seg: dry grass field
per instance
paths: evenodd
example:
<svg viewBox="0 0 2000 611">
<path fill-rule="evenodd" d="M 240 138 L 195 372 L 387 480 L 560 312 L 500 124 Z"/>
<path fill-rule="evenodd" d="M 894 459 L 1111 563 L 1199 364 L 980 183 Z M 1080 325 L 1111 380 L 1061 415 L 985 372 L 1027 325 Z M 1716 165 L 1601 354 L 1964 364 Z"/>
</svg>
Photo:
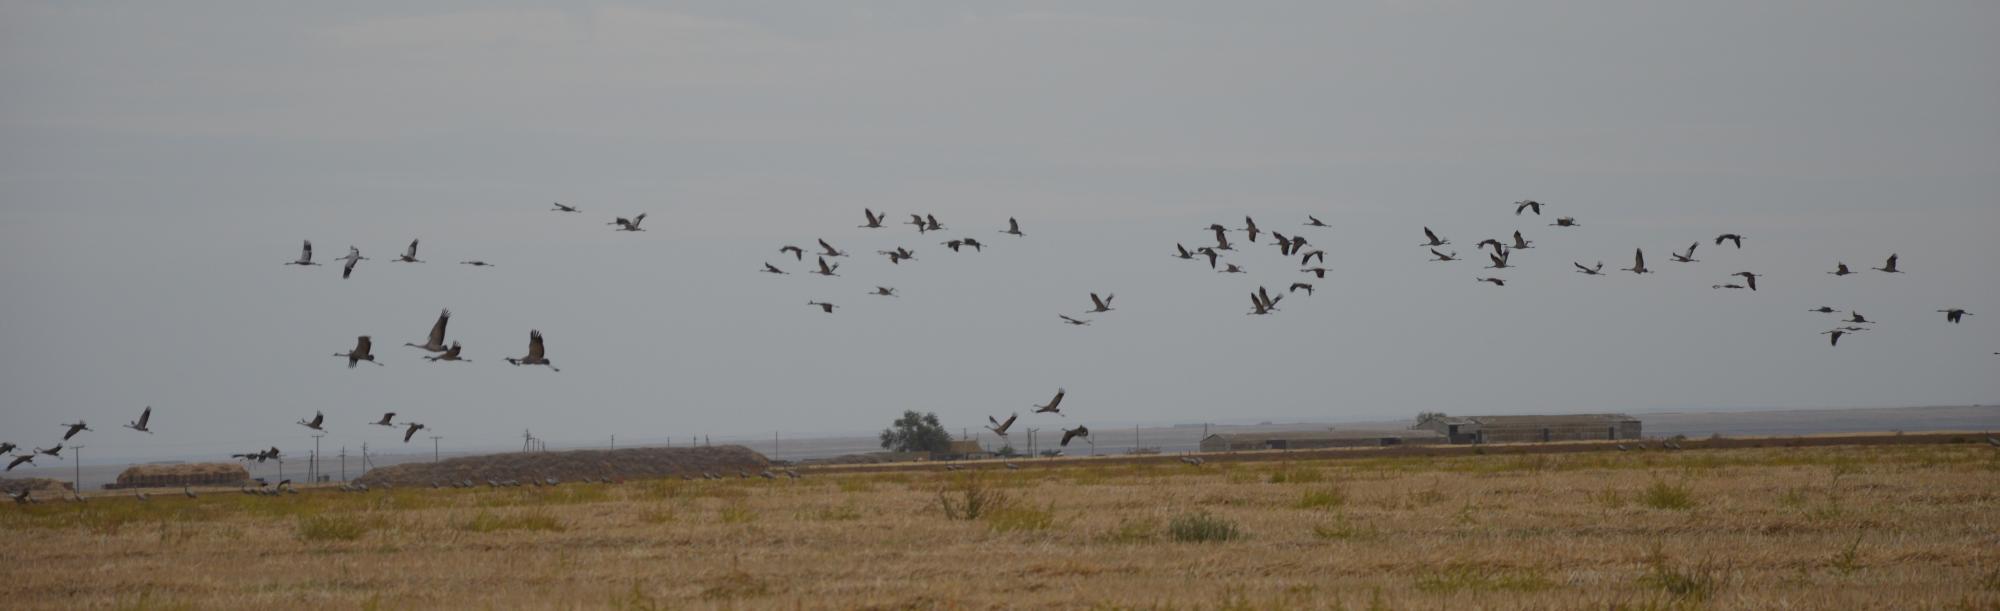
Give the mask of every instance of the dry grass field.
<svg viewBox="0 0 2000 611">
<path fill-rule="evenodd" d="M 1991 609 L 2000 607 L 2000 450 L 1982 444 L 1386 458 L 1285 462 L 1082 466 L 1044 469 L 808 475 L 804 480 L 653 481 L 517 489 L 325 491 L 275 498 L 212 490 L 196 500 L 163 493 L 145 504 L 124 496 L 0 508 L 0 598 L 9 609 L 332 608 L 661 608 L 1593 609 Z"/>
</svg>

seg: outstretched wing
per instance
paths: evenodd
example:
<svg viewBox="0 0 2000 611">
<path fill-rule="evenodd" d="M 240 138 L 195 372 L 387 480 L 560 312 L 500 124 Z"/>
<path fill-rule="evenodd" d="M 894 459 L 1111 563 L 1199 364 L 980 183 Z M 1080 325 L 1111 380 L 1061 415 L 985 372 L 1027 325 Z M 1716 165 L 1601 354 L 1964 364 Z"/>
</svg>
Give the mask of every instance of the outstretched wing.
<svg viewBox="0 0 2000 611">
<path fill-rule="evenodd" d="M 1104 300 L 1100 299 L 1096 293 L 1091 293 L 1090 296 L 1093 303 L 1097 309 L 1105 309 L 1106 305 Z"/>
<path fill-rule="evenodd" d="M 1439 239 L 1435 233 L 1426 226 L 1423 230 L 1429 241 L 1438 243 Z"/>
<path fill-rule="evenodd" d="M 544 342 L 542 334 L 537 330 L 531 330 L 530 344 L 528 354 L 526 360 L 539 360 L 543 358 L 544 354 Z"/>
<path fill-rule="evenodd" d="M 312 244 L 309 240 L 304 240 L 300 262 L 311 262 L 313 249 Z"/>
<path fill-rule="evenodd" d="M 363 354 L 369 354 L 372 349 L 372 338 L 369 336 L 359 336 L 357 339 L 357 345 L 353 353 L 358 355 Z"/>
<path fill-rule="evenodd" d="M 1635 251 L 1635 268 L 1643 268 L 1644 266 L 1643 249 L 1639 249 Z"/>
<path fill-rule="evenodd" d="M 415 239 L 409 244 L 405 257 L 413 259 L 417 256 L 418 246 L 420 239 Z"/>
<path fill-rule="evenodd" d="M 839 252 L 827 242 L 823 239 L 819 239 L 818 242 L 821 247 L 828 253 Z"/>
<path fill-rule="evenodd" d="M 1060 388 L 1053 398 L 1047 405 L 1046 408 L 1053 410 L 1059 407 L 1066 394 L 1066 389 Z"/>
<path fill-rule="evenodd" d="M 435 323 L 428 336 L 429 344 L 433 346 L 442 346 L 445 338 L 446 330 L 451 314 L 448 309 L 444 309 Z"/>
<path fill-rule="evenodd" d="M 148 426 L 152 409 L 150 406 L 145 408 L 137 422 L 139 428 L 144 428 Z"/>
</svg>

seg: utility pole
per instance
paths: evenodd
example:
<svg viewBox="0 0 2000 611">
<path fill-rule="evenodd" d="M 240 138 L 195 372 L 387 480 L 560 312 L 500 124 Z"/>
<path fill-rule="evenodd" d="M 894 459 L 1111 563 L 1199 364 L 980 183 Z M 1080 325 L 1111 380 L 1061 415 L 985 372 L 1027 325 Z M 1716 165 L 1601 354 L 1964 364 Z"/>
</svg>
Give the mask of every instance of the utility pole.
<svg viewBox="0 0 2000 611">
<path fill-rule="evenodd" d="M 363 443 L 361 449 L 361 464 L 362 476 L 365 476 L 369 468 L 369 464 L 368 447 L 366 443 Z"/>
<path fill-rule="evenodd" d="M 433 462 L 435 463 L 439 462 L 439 440 L 443 437 L 439 436 L 430 436 L 430 438 L 433 442 L 434 446 L 434 458 Z"/>
<path fill-rule="evenodd" d="M 1036 439 L 1036 435 L 1039 430 L 1038 428 L 1027 428 L 1026 432 L 1028 436 L 1027 453 L 1030 458 L 1035 457 Z"/>
<path fill-rule="evenodd" d="M 87 446 L 81 445 L 71 446 L 75 472 L 73 482 L 73 493 L 80 493 L 82 488 L 80 474 L 80 452 Z"/>
<path fill-rule="evenodd" d="M 1140 426 L 1135 423 L 1135 443 L 1133 451 L 1133 454 L 1138 454 L 1141 446 L 1140 435 Z"/>
<path fill-rule="evenodd" d="M 324 433 L 312 435 L 315 441 L 315 448 L 309 464 L 310 466 L 308 477 L 308 482 L 317 483 L 319 478 L 319 464 L 318 459 L 320 455 L 320 441 Z"/>
<path fill-rule="evenodd" d="M 610 450 L 616 450 L 616 438 L 615 434 L 610 436 Z"/>
<path fill-rule="evenodd" d="M 533 444 L 534 439 L 530 430 L 524 428 L 524 442 L 523 451 L 524 453 L 529 452 Z"/>
<path fill-rule="evenodd" d="M 779 432 L 774 430 L 773 437 L 773 453 L 772 458 L 775 459 L 779 458 L 780 453 L 779 438 Z"/>
<path fill-rule="evenodd" d="M 346 483 L 347 479 L 345 463 L 346 451 L 344 446 L 342 446 L 339 456 L 341 473 L 341 481 Z"/>
</svg>

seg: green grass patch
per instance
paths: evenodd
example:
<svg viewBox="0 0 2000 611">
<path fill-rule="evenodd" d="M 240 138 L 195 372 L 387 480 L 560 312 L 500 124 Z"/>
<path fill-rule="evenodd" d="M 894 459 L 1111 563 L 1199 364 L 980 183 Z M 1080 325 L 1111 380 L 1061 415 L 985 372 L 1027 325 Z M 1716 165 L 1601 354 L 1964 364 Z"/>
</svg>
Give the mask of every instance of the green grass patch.
<svg viewBox="0 0 2000 611">
<path fill-rule="evenodd" d="M 1694 508 L 1696 501 L 1692 489 L 1686 485 L 1671 483 L 1661 480 L 1656 480 L 1641 492 L 1638 499 L 1641 505 L 1655 509 L 1682 511 Z"/>
<path fill-rule="evenodd" d="M 1168 530 L 1172 540 L 1179 542 L 1222 542 L 1247 538 L 1247 534 L 1235 522 L 1204 512 L 1195 512 L 1176 517 L 1169 524 Z"/>
<path fill-rule="evenodd" d="M 1056 520 L 1052 502 L 1048 507 L 1039 509 L 1025 504 L 1010 504 L 986 515 L 985 520 L 995 532 L 1034 531 L 1046 530 L 1053 527 Z"/>
<path fill-rule="evenodd" d="M 718 518 L 720 522 L 727 524 L 743 524 L 755 521 L 756 513 L 743 503 L 730 503 L 718 508 Z"/>
<path fill-rule="evenodd" d="M 330 514 L 326 515 L 301 517 L 296 520 L 295 533 L 301 541 L 311 542 L 357 541 L 378 525 L 379 520 L 372 520 L 349 514 Z"/>
<path fill-rule="evenodd" d="M 1344 506 L 1348 499 L 1345 491 L 1338 487 L 1328 487 L 1323 489 L 1313 490 L 1304 492 L 1294 506 L 1299 509 L 1312 510 L 1322 510 L 1338 508 Z"/>
</svg>

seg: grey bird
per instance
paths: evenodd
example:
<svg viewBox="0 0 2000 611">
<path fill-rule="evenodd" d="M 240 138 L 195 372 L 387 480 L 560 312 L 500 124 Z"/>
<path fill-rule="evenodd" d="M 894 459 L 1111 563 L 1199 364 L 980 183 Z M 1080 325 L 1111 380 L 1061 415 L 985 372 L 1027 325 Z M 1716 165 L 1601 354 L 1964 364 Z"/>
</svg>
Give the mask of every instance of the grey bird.
<svg viewBox="0 0 2000 611">
<path fill-rule="evenodd" d="M 449 348 L 439 355 L 423 357 L 428 360 L 434 362 L 444 361 L 449 362 L 473 362 L 468 359 L 461 358 L 462 347 L 459 342 L 454 341 Z"/>
<path fill-rule="evenodd" d="M 1455 251 L 1449 254 L 1442 253 L 1433 247 L 1430 251 L 1435 257 L 1429 261 L 1438 262 L 1445 262 L 1458 261 L 1457 253 Z"/>
<path fill-rule="evenodd" d="M 1026 235 L 1020 230 L 1018 222 L 1015 218 L 1011 217 L 1008 220 L 1008 229 L 1000 232 L 1002 233 L 1018 237 L 1023 237 Z"/>
<path fill-rule="evenodd" d="M 1311 227 L 1331 227 L 1314 216 L 1308 215 L 1308 221 L 1303 225 Z"/>
<path fill-rule="evenodd" d="M 1949 309 L 1941 309 L 1936 312 L 1946 313 L 1946 320 L 1951 323 L 1956 324 L 1960 323 L 1963 316 L 1968 316 L 1973 314 L 1963 309 L 1957 308 L 1951 308 Z"/>
<path fill-rule="evenodd" d="M 1893 254 L 1888 257 L 1884 266 L 1877 268 L 1870 268 L 1875 270 L 1890 273 L 1903 273 L 1897 269 L 1897 263 L 1900 255 Z"/>
<path fill-rule="evenodd" d="M 1629 268 L 1619 268 L 1623 271 L 1630 271 L 1636 274 L 1641 274 L 1652 273 L 1651 270 L 1647 269 L 1644 262 L 1643 252 L 1642 248 L 1635 251 L 1635 263 L 1633 267 Z"/>
<path fill-rule="evenodd" d="M 1837 267 L 1835 271 L 1825 272 L 1830 275 L 1843 276 L 1857 273 L 1850 270 L 1848 266 L 1843 262 L 1837 262 Z"/>
<path fill-rule="evenodd" d="M 831 245 L 824 239 L 819 239 L 817 243 L 821 246 L 822 250 L 819 255 L 829 257 L 843 257 L 848 256 L 848 253 L 837 249 Z"/>
<path fill-rule="evenodd" d="M 622 217 L 618 217 L 612 222 L 606 224 L 618 226 L 616 231 L 626 231 L 635 232 L 644 231 L 640 225 L 648 214 L 642 213 L 629 219 Z"/>
<path fill-rule="evenodd" d="M 1326 272 L 1331 271 L 1323 267 L 1313 267 L 1299 270 L 1302 272 L 1313 273 L 1318 279 L 1324 279 Z"/>
<path fill-rule="evenodd" d="M 539 330 L 531 330 L 528 353 L 522 358 L 505 358 L 506 361 L 513 365 L 537 365 L 548 366 L 553 372 L 560 372 L 560 369 L 553 366 L 552 361 L 545 357 L 545 346 L 543 336 Z"/>
<path fill-rule="evenodd" d="M 305 240 L 302 249 L 300 257 L 295 261 L 286 263 L 285 265 L 314 266 L 321 264 L 313 262 L 313 248 L 310 240 Z"/>
<path fill-rule="evenodd" d="M 1194 254 L 1188 250 L 1180 243 L 1176 243 L 1177 254 L 1173 255 L 1176 258 L 1187 260 L 1191 260 L 1194 258 Z"/>
<path fill-rule="evenodd" d="M 1427 242 L 1419 245 L 1435 247 L 1450 244 L 1450 241 L 1443 239 L 1426 226 L 1423 231 L 1427 238 Z"/>
<path fill-rule="evenodd" d="M 310 421 L 302 419 L 296 423 L 316 431 L 324 431 L 323 427 L 324 419 L 323 413 L 317 411 L 315 415 Z"/>
<path fill-rule="evenodd" d="M 1506 283 L 1504 279 L 1498 278 L 1476 278 L 1475 280 L 1479 282 L 1484 282 L 1493 284 L 1496 286 L 1504 287 Z"/>
<path fill-rule="evenodd" d="M 152 408 L 148 405 L 142 412 L 141 416 L 136 420 L 124 425 L 125 428 L 129 428 L 138 431 L 153 434 L 149 428 L 149 424 Z"/>
<path fill-rule="evenodd" d="M 389 427 L 393 427 L 398 426 L 393 422 L 393 418 L 397 415 L 395 412 L 389 412 L 384 414 L 380 420 L 370 424 L 378 426 Z"/>
<path fill-rule="evenodd" d="M 1743 236 L 1731 233 L 1727 233 L 1719 235 L 1715 238 L 1714 242 L 1718 247 L 1725 241 L 1732 242 L 1738 250 L 1742 247 Z"/>
<path fill-rule="evenodd" d="M 779 275 L 787 275 L 788 273 L 778 268 L 767 262 L 763 263 L 763 269 L 759 271 L 765 273 L 769 273 Z"/>
<path fill-rule="evenodd" d="M 356 346 L 349 353 L 335 353 L 334 356 L 347 358 L 349 369 L 354 368 L 360 361 L 368 361 L 381 367 L 382 363 L 376 362 L 372 350 L 372 340 L 370 336 L 358 336 Z"/>
<path fill-rule="evenodd" d="M 1753 291 L 1757 290 L 1757 278 L 1763 274 L 1757 274 L 1746 271 L 1733 274 L 1731 275 L 1744 278 L 1748 289 Z"/>
<path fill-rule="evenodd" d="M 1302 289 L 1306 291 L 1310 298 L 1314 292 L 1314 287 L 1312 284 L 1301 282 L 1294 282 L 1288 289 L 1287 293 L 1295 292 Z"/>
<path fill-rule="evenodd" d="M 780 248 L 780 253 L 790 253 L 794 255 L 797 260 L 802 261 L 803 259 L 804 250 L 800 247 L 793 245 L 787 245 Z"/>
<path fill-rule="evenodd" d="M 425 424 L 411 422 L 406 424 L 407 427 L 404 440 L 406 444 L 410 441 L 417 432 L 426 428 Z"/>
<path fill-rule="evenodd" d="M 1091 321 L 1078 319 L 1059 314 L 1059 318 L 1063 320 L 1067 324 L 1074 326 L 1086 326 L 1092 323 Z"/>
<path fill-rule="evenodd" d="M 77 423 L 66 423 L 61 425 L 68 428 L 63 437 L 63 441 L 68 441 L 76 434 L 83 431 L 93 431 L 95 430 L 88 428 L 86 421 L 79 420 Z"/>
<path fill-rule="evenodd" d="M 1113 311 L 1109 304 L 1115 298 L 1115 294 L 1107 294 L 1104 298 L 1100 298 L 1095 292 L 1089 294 L 1094 308 L 1085 312 L 1088 313 L 1100 313 Z"/>
<path fill-rule="evenodd" d="M 556 202 L 554 202 L 551 211 L 576 213 L 574 212 L 581 212 L 580 208 L 566 205 Z"/>
<path fill-rule="evenodd" d="M 991 424 L 985 428 L 1004 438 L 1008 437 L 1008 431 L 1019 416 L 1015 414 L 1004 421 L 998 420 L 989 415 L 989 421 Z"/>
<path fill-rule="evenodd" d="M 1672 261 L 1685 263 L 1696 262 L 1700 262 L 1692 257 L 1700 242 L 1695 242 L 1687 249 L 1685 253 L 1670 253 L 1670 258 Z"/>
<path fill-rule="evenodd" d="M 425 262 L 416 258 L 418 249 L 419 239 L 414 239 L 407 247 L 406 252 L 393 261 L 398 262 L 405 262 L 418 263 Z"/>
<path fill-rule="evenodd" d="M 882 222 L 886 215 L 877 215 L 871 209 L 864 208 L 864 213 L 867 223 L 857 228 L 867 228 L 876 229 L 883 228 Z"/>
<path fill-rule="evenodd" d="M 1593 267 L 1587 267 L 1578 262 L 1573 262 L 1573 265 L 1577 268 L 1578 272 L 1587 275 L 1600 275 L 1604 264 L 1600 261 Z"/>
<path fill-rule="evenodd" d="M 831 314 L 838 306 L 832 303 L 809 301 L 807 305 L 817 307 L 823 311 L 824 313 Z"/>
<path fill-rule="evenodd" d="M 1515 214 L 1518 216 L 1525 210 L 1531 210 L 1537 215 L 1541 215 L 1541 208 L 1544 204 L 1534 200 L 1523 200 L 1515 202 L 1516 208 Z"/>
<path fill-rule="evenodd" d="M 840 266 L 836 263 L 830 265 L 824 257 L 818 257 L 818 270 L 808 273 L 830 277 L 839 275 L 835 271 Z"/>
<path fill-rule="evenodd" d="M 468 260 L 459 262 L 460 264 L 478 267 L 490 267 L 495 265 L 481 260 Z"/>
<path fill-rule="evenodd" d="M 360 260 L 371 260 L 362 256 L 356 247 L 350 246 L 350 251 L 348 255 L 337 260 L 344 261 L 342 276 L 343 280 L 349 278 Z"/>
<path fill-rule="evenodd" d="M 406 342 L 405 346 L 414 347 L 431 352 L 442 352 L 446 350 L 445 339 L 446 331 L 451 315 L 449 308 L 442 310 L 431 329 L 424 344 L 410 343 Z"/>
<path fill-rule="evenodd" d="M 1033 413 L 1054 413 L 1061 416 L 1060 405 L 1066 395 L 1066 389 L 1059 388 L 1059 389 L 1050 402 L 1044 405 L 1034 405 Z"/>
<path fill-rule="evenodd" d="M 874 291 L 870 292 L 871 295 L 880 296 L 897 297 L 896 290 L 892 287 L 877 286 Z"/>
<path fill-rule="evenodd" d="M 1555 222 L 1550 224 L 1550 226 L 1563 227 L 1580 227 L 1580 224 L 1576 223 L 1575 218 L 1566 216 L 1558 218 Z"/>
<path fill-rule="evenodd" d="M 1060 443 L 1061 446 L 1066 447 L 1071 440 L 1078 437 L 1088 437 L 1090 433 L 1087 427 L 1079 426 L 1072 429 L 1062 429 L 1063 433 Z"/>
<path fill-rule="evenodd" d="M 1532 241 L 1524 239 L 1523 234 L 1517 230 L 1513 232 L 1513 243 L 1511 248 L 1516 249 L 1528 249 L 1532 248 Z"/>
</svg>

